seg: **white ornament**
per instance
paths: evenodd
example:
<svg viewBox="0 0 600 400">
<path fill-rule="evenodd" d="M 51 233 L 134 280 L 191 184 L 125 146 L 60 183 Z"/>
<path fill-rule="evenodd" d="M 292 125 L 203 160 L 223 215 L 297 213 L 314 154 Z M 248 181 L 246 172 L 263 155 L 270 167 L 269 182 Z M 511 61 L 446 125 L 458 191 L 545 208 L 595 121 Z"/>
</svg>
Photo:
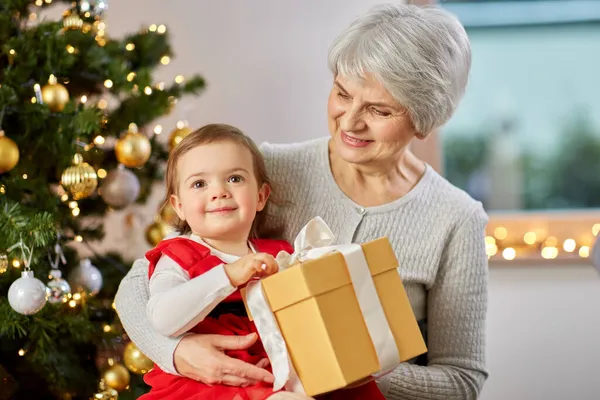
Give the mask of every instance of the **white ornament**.
<svg viewBox="0 0 600 400">
<path fill-rule="evenodd" d="M 140 192 L 140 183 L 136 175 L 121 164 L 119 164 L 118 168 L 109 172 L 109 173 L 104 180 L 98 192 L 106 204 L 117 209 L 123 208 L 133 203 L 137 198 Z"/>
<path fill-rule="evenodd" d="M 22 271 L 22 276 L 13 282 L 10 287 L 8 293 L 8 298 L 10 306 L 17 312 L 24 315 L 29 315 L 34 314 L 41 310 L 46 303 L 46 287 L 41 281 L 34 277 L 34 273 L 30 270 Z"/>
<path fill-rule="evenodd" d="M 73 269 L 69 276 L 69 281 L 73 290 L 76 291 L 83 291 L 87 292 L 91 295 L 96 295 L 100 290 L 102 288 L 103 280 L 102 276 L 98 268 L 93 265 L 90 260 L 86 258 L 81 261 L 79 266 Z"/>
<path fill-rule="evenodd" d="M 47 297 L 49 302 L 53 304 L 64 303 L 68 301 L 68 295 L 72 292 L 69 284 L 66 280 L 62 279 L 62 275 L 61 271 L 56 269 L 51 271 L 51 280 L 47 284 Z"/>
</svg>

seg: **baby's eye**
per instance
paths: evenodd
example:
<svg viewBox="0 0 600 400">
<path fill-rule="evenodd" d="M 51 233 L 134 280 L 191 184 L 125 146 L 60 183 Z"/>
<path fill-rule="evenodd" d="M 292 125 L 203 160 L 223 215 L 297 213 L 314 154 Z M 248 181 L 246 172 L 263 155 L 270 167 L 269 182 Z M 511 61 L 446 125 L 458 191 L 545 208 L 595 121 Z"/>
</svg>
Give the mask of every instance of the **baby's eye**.
<svg viewBox="0 0 600 400">
<path fill-rule="evenodd" d="M 195 181 L 192 185 L 192 187 L 197 189 L 202 188 L 206 186 L 206 182 L 202 180 L 197 180 L 199 181 Z"/>
<path fill-rule="evenodd" d="M 232 175 L 228 180 L 229 183 L 240 183 L 244 181 L 244 178 L 242 176 L 238 175 Z"/>
</svg>

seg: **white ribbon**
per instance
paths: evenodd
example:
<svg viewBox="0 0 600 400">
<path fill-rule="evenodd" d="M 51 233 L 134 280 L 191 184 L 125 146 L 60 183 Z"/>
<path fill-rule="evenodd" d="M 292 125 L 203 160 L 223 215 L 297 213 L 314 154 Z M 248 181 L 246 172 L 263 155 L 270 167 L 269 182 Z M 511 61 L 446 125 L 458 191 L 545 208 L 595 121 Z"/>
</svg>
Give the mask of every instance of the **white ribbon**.
<svg viewBox="0 0 600 400">
<path fill-rule="evenodd" d="M 361 246 L 357 244 L 352 244 L 332 246 L 335 236 L 324 221 L 319 216 L 307 223 L 294 240 L 294 253 L 281 252 L 275 257 L 281 270 L 299 262 L 315 259 L 332 252 L 339 252 L 344 256 L 359 305 L 378 358 L 380 370 L 374 377 L 379 377 L 393 370 L 401 362 L 394 338 L 386 318 Z M 274 377 L 274 390 L 280 390 L 285 386 L 286 390 L 298 393 L 306 393 L 294 369 L 287 350 L 286 345 L 274 315 L 264 295 L 260 281 L 252 281 L 247 286 L 247 303 L 264 346 L 271 363 Z"/>
</svg>

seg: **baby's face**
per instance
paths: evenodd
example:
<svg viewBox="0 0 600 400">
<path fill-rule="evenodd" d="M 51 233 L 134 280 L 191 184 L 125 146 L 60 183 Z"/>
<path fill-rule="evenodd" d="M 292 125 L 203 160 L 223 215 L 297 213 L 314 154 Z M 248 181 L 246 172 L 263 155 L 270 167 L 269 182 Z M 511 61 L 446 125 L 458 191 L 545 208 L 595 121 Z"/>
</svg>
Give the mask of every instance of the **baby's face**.
<svg viewBox="0 0 600 400">
<path fill-rule="evenodd" d="M 259 186 L 254 173 L 252 155 L 249 150 L 235 143 L 225 141 L 201 145 L 191 150 L 181 157 L 177 165 L 178 195 L 172 197 L 172 204 L 181 219 L 187 221 L 193 232 L 203 238 L 218 240 L 246 240 L 257 212 L 264 208 L 268 195 L 268 188 Z"/>
</svg>

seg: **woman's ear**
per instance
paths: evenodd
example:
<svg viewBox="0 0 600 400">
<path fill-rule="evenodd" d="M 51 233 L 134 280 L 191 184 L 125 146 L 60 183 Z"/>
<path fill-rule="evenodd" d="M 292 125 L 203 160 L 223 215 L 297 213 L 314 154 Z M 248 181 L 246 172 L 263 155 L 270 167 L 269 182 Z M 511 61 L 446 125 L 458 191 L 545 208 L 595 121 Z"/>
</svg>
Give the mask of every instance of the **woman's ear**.
<svg viewBox="0 0 600 400">
<path fill-rule="evenodd" d="M 182 204 L 178 196 L 173 194 L 170 198 L 170 203 L 172 207 L 175 211 L 181 221 L 185 221 L 185 216 L 183 211 Z"/>
<path fill-rule="evenodd" d="M 262 211 L 265 207 L 267 203 L 269 197 L 271 193 L 271 187 L 267 184 L 263 184 L 258 193 L 257 212 L 258 212 Z"/>
</svg>

